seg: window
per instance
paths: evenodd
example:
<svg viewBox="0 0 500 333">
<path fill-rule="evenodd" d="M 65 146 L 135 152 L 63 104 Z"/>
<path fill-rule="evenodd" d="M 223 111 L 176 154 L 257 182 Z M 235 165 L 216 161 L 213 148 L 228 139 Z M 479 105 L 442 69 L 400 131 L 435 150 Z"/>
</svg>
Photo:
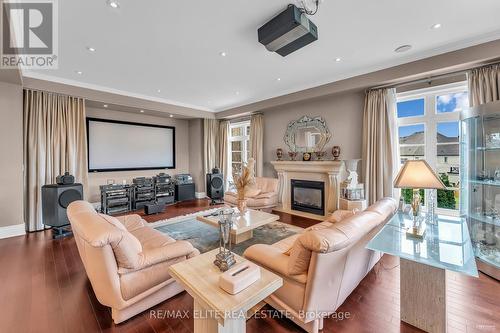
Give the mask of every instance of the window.
<svg viewBox="0 0 500 333">
<path fill-rule="evenodd" d="M 419 159 L 425 159 L 436 172 L 446 186 L 446 190 L 438 190 L 436 197 L 438 212 L 446 214 L 458 214 L 459 202 L 459 178 L 460 152 L 459 145 L 460 111 L 469 106 L 467 87 L 466 81 L 452 84 L 412 91 L 398 94 L 397 104 L 398 136 L 399 149 L 402 165 L 406 160 Z M 402 194 L 406 202 L 411 202 L 412 190 L 403 189 Z M 421 194 L 423 196 L 425 206 L 429 199 L 422 189 Z"/>
<path fill-rule="evenodd" d="M 231 168 L 229 176 L 228 174 L 228 179 L 232 181 L 232 173 L 236 173 L 240 172 L 243 164 L 247 162 L 250 157 L 249 143 L 250 133 L 250 122 L 248 121 L 235 123 L 230 125 L 229 136 L 229 147 L 230 151 L 229 158 L 229 164 Z"/>
</svg>

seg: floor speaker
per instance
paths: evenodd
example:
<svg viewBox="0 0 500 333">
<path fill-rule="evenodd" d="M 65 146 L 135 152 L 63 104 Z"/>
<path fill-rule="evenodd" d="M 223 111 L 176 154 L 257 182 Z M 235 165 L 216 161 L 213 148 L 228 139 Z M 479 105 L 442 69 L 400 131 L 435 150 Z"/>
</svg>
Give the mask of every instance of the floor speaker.
<svg viewBox="0 0 500 333">
<path fill-rule="evenodd" d="M 223 199 L 224 195 L 224 183 L 223 174 L 219 173 L 210 173 L 206 175 L 206 180 L 207 196 L 212 199 L 214 200 Z"/>
<path fill-rule="evenodd" d="M 80 184 L 74 183 L 76 184 L 69 184 L 65 185 L 61 184 L 42 185 L 42 212 L 43 224 L 54 227 L 60 227 L 70 224 L 67 215 L 66 210 L 70 203 L 79 200 L 83 200 L 83 186 Z"/>
</svg>

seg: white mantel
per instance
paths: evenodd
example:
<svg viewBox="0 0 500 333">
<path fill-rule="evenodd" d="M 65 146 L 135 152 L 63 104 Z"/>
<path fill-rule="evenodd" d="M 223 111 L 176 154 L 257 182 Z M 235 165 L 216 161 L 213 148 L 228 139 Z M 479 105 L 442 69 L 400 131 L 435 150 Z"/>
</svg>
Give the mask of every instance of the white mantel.
<svg viewBox="0 0 500 333">
<path fill-rule="evenodd" d="M 327 217 L 336 210 L 338 209 L 339 196 L 340 192 L 340 183 L 344 176 L 344 164 L 340 161 L 270 161 L 277 173 L 279 181 L 279 198 L 280 205 L 277 210 L 289 213 L 319 219 L 323 219 Z M 292 179 L 300 180 L 321 181 L 325 182 L 325 216 L 320 216 L 291 209 L 291 186 L 290 184 Z"/>
</svg>

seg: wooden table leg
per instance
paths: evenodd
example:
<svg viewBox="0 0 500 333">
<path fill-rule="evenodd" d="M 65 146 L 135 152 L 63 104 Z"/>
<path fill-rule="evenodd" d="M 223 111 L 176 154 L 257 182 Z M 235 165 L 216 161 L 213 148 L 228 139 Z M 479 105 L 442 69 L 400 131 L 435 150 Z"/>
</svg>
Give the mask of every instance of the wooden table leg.
<svg viewBox="0 0 500 333">
<path fill-rule="evenodd" d="M 245 316 L 241 316 L 233 319 L 229 318 L 224 319 L 224 325 L 221 325 L 215 317 L 211 316 L 212 313 L 208 310 L 204 309 L 195 299 L 194 302 L 194 333 L 246 333 L 246 320 Z"/>
<path fill-rule="evenodd" d="M 442 333 L 446 332 L 446 286 L 445 270 L 427 265 L 404 259 L 400 259 L 400 316 L 402 321 L 428 332 L 433 333 Z"/>
</svg>

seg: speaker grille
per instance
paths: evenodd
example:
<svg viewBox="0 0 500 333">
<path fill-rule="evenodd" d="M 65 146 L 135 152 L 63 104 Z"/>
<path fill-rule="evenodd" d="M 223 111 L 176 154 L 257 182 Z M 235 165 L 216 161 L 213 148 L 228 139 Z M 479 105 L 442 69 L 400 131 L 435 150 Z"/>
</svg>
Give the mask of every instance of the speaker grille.
<svg viewBox="0 0 500 333">
<path fill-rule="evenodd" d="M 213 177 L 215 178 L 212 178 L 211 183 L 212 187 L 217 190 L 222 188 L 223 187 L 223 183 L 222 178 L 217 177 Z"/>
<path fill-rule="evenodd" d="M 80 192 L 74 189 L 70 189 L 61 193 L 58 200 L 61 207 L 65 209 L 69 206 L 69 204 L 73 202 L 78 200 L 82 200 L 82 196 Z"/>
</svg>

